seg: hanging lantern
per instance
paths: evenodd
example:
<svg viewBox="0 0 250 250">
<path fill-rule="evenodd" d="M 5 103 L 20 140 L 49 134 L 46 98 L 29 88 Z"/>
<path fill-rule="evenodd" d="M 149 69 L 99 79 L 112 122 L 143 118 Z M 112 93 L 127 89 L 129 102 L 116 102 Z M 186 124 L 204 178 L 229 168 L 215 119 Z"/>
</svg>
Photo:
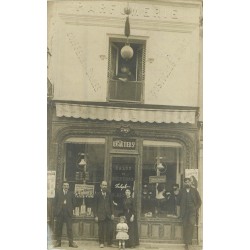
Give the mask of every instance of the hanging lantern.
<svg viewBox="0 0 250 250">
<path fill-rule="evenodd" d="M 86 159 L 86 155 L 83 153 L 79 153 L 78 156 L 79 156 L 77 160 L 77 167 L 82 170 L 85 171 L 86 171 L 86 166 L 87 164 Z"/>
<path fill-rule="evenodd" d="M 123 59 L 127 60 L 132 58 L 134 53 L 133 49 L 132 49 L 128 44 L 124 46 L 121 50 L 121 55 Z"/>
<path fill-rule="evenodd" d="M 132 48 L 129 44 L 128 42 L 128 38 L 130 35 L 130 30 L 129 15 L 131 12 L 131 10 L 128 5 L 125 9 L 124 7 L 124 13 L 127 15 L 125 24 L 124 33 L 127 38 L 127 41 L 125 45 L 121 50 L 121 55 L 123 59 L 127 60 L 132 58 L 134 53 L 133 49 Z"/>
</svg>

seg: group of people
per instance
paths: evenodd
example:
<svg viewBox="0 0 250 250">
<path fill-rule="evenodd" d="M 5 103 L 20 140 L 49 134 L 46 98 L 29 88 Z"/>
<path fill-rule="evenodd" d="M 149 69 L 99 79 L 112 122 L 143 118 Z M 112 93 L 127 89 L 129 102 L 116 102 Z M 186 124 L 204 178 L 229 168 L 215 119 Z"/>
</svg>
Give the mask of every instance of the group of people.
<svg viewBox="0 0 250 250">
<path fill-rule="evenodd" d="M 100 248 L 103 248 L 106 240 L 107 246 L 114 246 L 113 242 L 114 216 L 114 202 L 111 193 L 108 191 L 107 182 L 103 180 L 100 185 L 100 192 L 95 193 L 93 211 L 95 220 L 98 224 L 98 235 Z M 132 197 L 132 191 L 130 188 L 126 188 L 124 192 L 124 198 L 122 206 L 123 207 L 123 211 L 116 226 L 116 239 L 118 242 L 119 249 L 125 249 L 125 241 L 126 243 L 126 248 L 133 248 L 139 245 L 139 240 L 138 227 L 134 200 Z M 61 240 L 63 223 L 65 222 L 67 227 L 67 234 L 69 242 L 69 247 L 78 248 L 77 244 L 73 241 L 72 224 L 73 209 L 75 205 L 75 196 L 73 192 L 69 191 L 69 183 L 63 183 L 63 189 L 55 195 L 54 206 L 55 210 L 54 214 L 56 218 L 56 243 L 54 247 L 61 247 Z"/>
<path fill-rule="evenodd" d="M 107 189 L 107 182 L 102 180 L 101 186 L 101 191 L 95 195 L 94 207 L 93 212 L 94 210 L 95 221 L 98 222 L 98 227 L 99 243 L 101 248 L 105 247 L 104 246 L 104 241 L 106 237 L 107 246 L 112 246 L 113 240 L 113 231 L 114 209 L 114 204 L 111 193 Z M 138 229 L 136 217 L 135 206 L 134 200 L 131 196 L 132 192 L 130 188 L 125 188 L 125 195 L 122 206 L 123 208 L 123 213 L 121 214 L 119 222 L 116 227 L 117 235 L 116 233 L 116 238 L 119 242 L 119 249 L 125 249 L 125 240 L 126 242 L 126 247 L 134 248 L 135 246 L 139 245 Z"/>
<path fill-rule="evenodd" d="M 180 217 L 183 223 L 183 237 L 185 245 L 185 250 L 189 249 L 189 245 L 192 244 L 192 238 L 195 224 L 197 223 L 197 218 L 198 210 L 201 205 L 201 199 L 199 193 L 195 187 L 192 187 L 190 178 L 184 178 L 184 187 L 179 191 L 178 183 L 173 186 L 173 196 L 169 196 L 175 198 L 176 205 L 180 207 Z M 106 240 L 108 246 L 113 246 L 114 212 L 114 202 L 111 193 L 108 191 L 107 182 L 103 180 L 100 185 L 100 192 L 95 193 L 93 211 L 95 220 L 98 224 L 98 232 L 100 248 L 103 248 Z M 137 219 L 134 199 L 132 196 L 132 192 L 130 188 L 126 188 L 122 208 L 123 206 L 123 211 L 116 226 L 116 239 L 118 242 L 119 249 L 129 248 L 133 248 L 139 245 L 139 240 Z M 69 242 L 69 247 L 78 248 L 77 244 L 73 241 L 72 224 L 73 209 L 75 205 L 75 196 L 73 192 L 69 191 L 69 183 L 64 183 L 63 188 L 55 197 L 55 202 L 56 230 L 57 241 L 56 242 L 55 247 L 60 247 L 61 245 L 62 227 L 64 222 L 66 222 L 67 228 L 67 234 Z M 159 192 L 163 191 L 161 186 L 158 187 Z M 159 200 L 163 197 L 159 194 Z"/>
</svg>

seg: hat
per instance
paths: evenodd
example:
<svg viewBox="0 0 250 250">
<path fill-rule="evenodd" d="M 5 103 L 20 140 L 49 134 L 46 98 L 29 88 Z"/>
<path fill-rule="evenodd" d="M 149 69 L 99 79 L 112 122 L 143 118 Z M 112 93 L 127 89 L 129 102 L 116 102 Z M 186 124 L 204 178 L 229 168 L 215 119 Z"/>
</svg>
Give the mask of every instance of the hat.
<svg viewBox="0 0 250 250">
<path fill-rule="evenodd" d="M 190 181 L 190 178 L 186 177 L 185 179 L 184 177 L 184 182 L 189 181 Z"/>
</svg>

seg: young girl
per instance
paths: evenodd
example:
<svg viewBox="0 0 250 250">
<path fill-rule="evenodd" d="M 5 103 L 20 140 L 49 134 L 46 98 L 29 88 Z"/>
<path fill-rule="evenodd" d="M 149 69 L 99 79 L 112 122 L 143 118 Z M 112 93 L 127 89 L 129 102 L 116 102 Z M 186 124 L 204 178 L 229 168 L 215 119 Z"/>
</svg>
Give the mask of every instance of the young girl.
<svg viewBox="0 0 250 250">
<path fill-rule="evenodd" d="M 125 240 L 128 240 L 129 239 L 128 230 L 128 226 L 125 221 L 126 221 L 125 215 L 120 217 L 120 221 L 117 225 L 116 230 L 117 232 L 116 239 L 119 240 L 119 249 L 125 249 Z"/>
</svg>

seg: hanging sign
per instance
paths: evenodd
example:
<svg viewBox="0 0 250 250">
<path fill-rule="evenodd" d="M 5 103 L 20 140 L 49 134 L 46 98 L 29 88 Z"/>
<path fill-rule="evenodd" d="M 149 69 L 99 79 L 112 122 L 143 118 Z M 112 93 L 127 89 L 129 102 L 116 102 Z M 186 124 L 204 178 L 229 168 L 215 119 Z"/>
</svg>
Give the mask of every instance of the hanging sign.
<svg viewBox="0 0 250 250">
<path fill-rule="evenodd" d="M 162 176 L 149 176 L 149 183 L 165 183 L 166 181 L 166 175 Z"/>
<path fill-rule="evenodd" d="M 79 198 L 87 197 L 89 198 L 93 198 L 94 196 L 94 185 L 80 184 L 75 184 L 75 196 Z"/>
<path fill-rule="evenodd" d="M 47 198 L 54 198 L 55 196 L 55 192 L 56 176 L 56 171 L 47 171 Z"/>
<path fill-rule="evenodd" d="M 120 149 L 135 150 L 136 146 L 136 139 L 122 138 L 113 138 L 112 145 L 113 148 L 116 149 Z"/>
</svg>

